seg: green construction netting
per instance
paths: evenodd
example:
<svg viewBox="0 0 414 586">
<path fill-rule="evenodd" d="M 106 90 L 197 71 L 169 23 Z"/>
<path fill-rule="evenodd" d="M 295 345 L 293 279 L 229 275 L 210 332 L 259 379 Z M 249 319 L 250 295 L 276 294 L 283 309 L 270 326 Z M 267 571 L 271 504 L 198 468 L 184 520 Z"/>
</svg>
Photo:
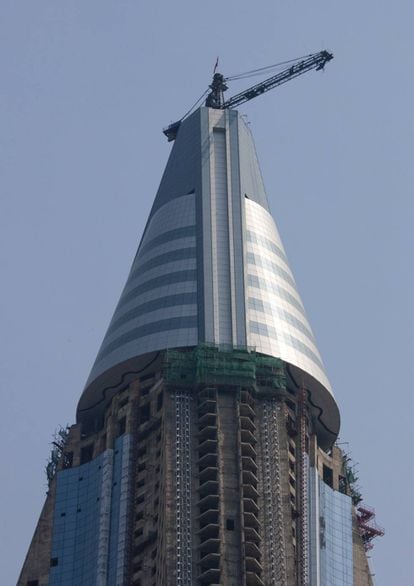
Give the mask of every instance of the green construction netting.
<svg viewBox="0 0 414 586">
<path fill-rule="evenodd" d="M 167 350 L 164 357 L 163 374 L 167 382 L 182 385 L 215 384 L 234 385 L 250 387 L 254 385 L 282 389 L 286 388 L 286 381 L 284 372 L 283 361 L 277 358 L 259 355 L 253 349 L 203 344 L 192 349 L 180 350 Z"/>
</svg>

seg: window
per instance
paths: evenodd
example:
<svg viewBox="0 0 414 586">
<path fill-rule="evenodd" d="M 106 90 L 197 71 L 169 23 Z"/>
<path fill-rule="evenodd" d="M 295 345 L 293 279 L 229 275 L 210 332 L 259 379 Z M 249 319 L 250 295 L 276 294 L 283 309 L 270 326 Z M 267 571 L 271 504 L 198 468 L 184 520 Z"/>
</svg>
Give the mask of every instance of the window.
<svg viewBox="0 0 414 586">
<path fill-rule="evenodd" d="M 63 467 L 64 469 L 71 468 L 73 463 L 73 453 L 72 451 L 70 452 L 65 452 L 63 458 Z"/>
<path fill-rule="evenodd" d="M 333 488 L 333 470 L 327 466 L 325 465 L 323 465 L 323 480 L 326 484 L 332 488 Z"/>
<path fill-rule="evenodd" d="M 143 382 L 147 380 L 153 379 L 154 375 L 155 374 L 151 373 L 140 377 L 140 381 Z"/>
<path fill-rule="evenodd" d="M 92 443 L 85 446 L 81 448 L 80 463 L 81 465 L 86 463 L 92 460 L 93 456 L 94 444 Z"/>
<path fill-rule="evenodd" d="M 150 403 L 146 403 L 148 404 L 142 406 L 139 411 L 139 423 L 142 424 L 150 420 Z"/>
<path fill-rule="evenodd" d="M 226 529 L 230 531 L 234 531 L 235 525 L 234 519 L 227 519 L 226 522 Z"/>
<path fill-rule="evenodd" d="M 58 559 L 56 556 L 55 558 L 51 558 L 50 562 L 50 566 L 52 567 L 56 567 L 58 564 Z"/>
<path fill-rule="evenodd" d="M 345 477 L 340 475 L 339 478 L 339 491 L 344 494 L 347 494 L 347 482 Z"/>
<path fill-rule="evenodd" d="M 126 417 L 122 417 L 118 422 L 118 436 L 125 434 L 126 430 Z"/>
</svg>

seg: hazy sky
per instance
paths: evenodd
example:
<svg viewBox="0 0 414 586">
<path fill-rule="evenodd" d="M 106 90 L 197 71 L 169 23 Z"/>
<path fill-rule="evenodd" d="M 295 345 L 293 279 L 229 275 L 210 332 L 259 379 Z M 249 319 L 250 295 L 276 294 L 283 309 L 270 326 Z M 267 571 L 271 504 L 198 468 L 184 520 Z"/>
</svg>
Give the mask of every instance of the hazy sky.
<svg viewBox="0 0 414 586">
<path fill-rule="evenodd" d="M 2 412 L 0 435 L 2 474 L 0 486 L 0 586 L 15 584 L 45 496 L 46 480 L 44 469 L 56 426 L 74 422 L 76 404 L 121 291 L 170 149 L 160 129 L 183 114 L 207 87 L 218 54 L 222 73 L 232 74 L 329 48 L 336 56 L 323 73 L 312 72 L 241 107 L 251 123 L 272 210 L 280 231 L 342 413 L 341 441 L 349 442 L 367 504 L 376 507 L 378 522 L 386 527 L 386 536 L 377 542 L 372 554 L 377 586 L 413 584 L 413 386 L 414 376 L 413 311 L 413 160 L 414 126 L 413 37 L 414 5 L 411 1 L 231 1 L 211 2 L 151 0 L 0 0 L 0 184 L 1 342 L 0 353 Z M 232 85 L 229 96 L 250 82 Z"/>
</svg>

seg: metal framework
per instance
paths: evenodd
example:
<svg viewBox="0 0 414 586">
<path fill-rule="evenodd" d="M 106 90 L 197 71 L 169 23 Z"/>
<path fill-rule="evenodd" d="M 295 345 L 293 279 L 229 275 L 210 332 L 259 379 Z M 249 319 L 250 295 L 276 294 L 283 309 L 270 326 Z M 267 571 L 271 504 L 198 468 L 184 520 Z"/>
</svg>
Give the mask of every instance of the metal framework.
<svg viewBox="0 0 414 586">
<path fill-rule="evenodd" d="M 322 70 L 327 62 L 333 59 L 333 55 L 327 51 L 322 51 L 318 53 L 310 55 L 309 57 L 294 64 L 280 73 L 237 94 L 217 107 L 224 109 L 234 108 L 264 93 L 289 81 L 311 70 Z"/>
<path fill-rule="evenodd" d="M 279 432 L 281 407 L 274 398 L 263 402 L 263 415 L 262 432 L 264 451 L 264 483 L 263 487 L 266 519 L 269 527 L 266 544 L 270 565 L 270 579 L 269 586 L 287 586 L 285 536 L 283 518 L 282 487 L 280 457 L 280 441 Z"/>
<path fill-rule="evenodd" d="M 235 95 L 228 100 L 224 101 L 224 93 L 228 88 L 226 82 L 226 78 L 220 73 L 215 73 L 212 82 L 209 86 L 211 90 L 206 98 L 205 105 L 215 109 L 229 109 L 234 108 L 246 102 L 307 72 L 313 70 L 319 71 L 324 69 L 326 63 L 333 59 L 333 54 L 325 50 L 318 53 L 312 54 L 303 59 L 297 61 L 281 72 Z M 178 131 L 182 121 L 186 118 L 187 114 L 180 120 L 171 124 L 163 130 L 169 142 L 175 140 Z"/>
<path fill-rule="evenodd" d="M 306 391 L 301 389 L 298 402 L 299 447 L 300 451 L 299 456 L 299 499 L 299 512 L 300 516 L 299 521 L 300 530 L 299 535 L 299 554 L 298 558 L 299 564 L 299 582 L 300 586 L 308 586 L 310 582 L 309 577 L 309 508 L 308 500 L 309 470 L 309 461 L 306 449 Z"/>
<path fill-rule="evenodd" d="M 363 542 L 365 551 L 370 551 L 373 547 L 372 540 L 376 537 L 385 535 L 385 533 L 383 528 L 377 525 L 375 518 L 375 510 L 372 508 L 364 504 L 357 507 L 357 526 Z"/>
<path fill-rule="evenodd" d="M 176 472 L 176 586 L 192 586 L 192 538 L 191 515 L 191 453 L 190 422 L 190 398 L 187 392 L 177 392 L 174 397 L 175 403 L 175 412 L 176 434 L 175 438 Z"/>
</svg>

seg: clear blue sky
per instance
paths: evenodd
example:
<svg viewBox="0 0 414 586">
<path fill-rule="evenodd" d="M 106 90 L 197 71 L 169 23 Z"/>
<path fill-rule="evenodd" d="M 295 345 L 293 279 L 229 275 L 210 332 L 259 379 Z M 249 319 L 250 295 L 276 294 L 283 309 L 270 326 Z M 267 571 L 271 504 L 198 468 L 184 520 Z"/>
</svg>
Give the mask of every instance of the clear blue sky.
<svg viewBox="0 0 414 586">
<path fill-rule="evenodd" d="M 342 412 L 341 441 L 349 441 L 367 503 L 376 507 L 378 520 L 386 529 L 386 536 L 375 545 L 373 560 L 379 586 L 412 584 L 414 466 L 413 461 L 413 245 L 414 125 L 413 38 L 414 6 L 411 1 L 285 2 L 278 0 L 217 2 L 113 0 L 2 0 L 0 8 L 0 129 L 1 397 L 0 586 L 14 585 L 43 503 L 46 485 L 44 471 L 52 434 L 58 425 L 74 422 L 76 405 L 127 274 L 170 149 L 160 129 L 183 114 L 207 87 L 218 54 L 222 73 L 231 74 L 328 48 L 336 55 L 324 73 L 309 74 L 242 107 L 251 122 L 270 201 Z"/>
</svg>

